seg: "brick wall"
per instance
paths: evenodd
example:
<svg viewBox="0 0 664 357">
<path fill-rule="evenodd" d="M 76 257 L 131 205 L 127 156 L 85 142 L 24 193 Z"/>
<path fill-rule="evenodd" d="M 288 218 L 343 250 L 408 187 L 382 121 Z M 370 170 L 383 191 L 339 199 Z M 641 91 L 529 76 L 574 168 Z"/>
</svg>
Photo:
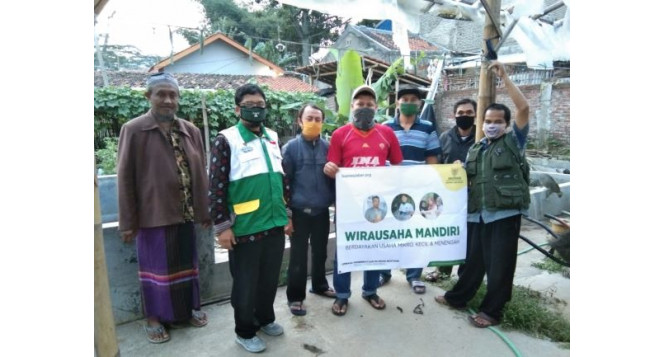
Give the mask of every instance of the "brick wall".
<svg viewBox="0 0 664 357">
<path fill-rule="evenodd" d="M 530 129 L 529 140 L 536 145 L 538 128 L 548 126 L 544 132 L 545 136 L 550 136 L 564 145 L 569 146 L 570 140 L 570 83 L 557 83 L 552 85 L 550 109 L 550 122 L 545 124 L 540 112 L 541 106 L 540 100 L 541 92 L 541 85 L 528 85 L 519 87 L 530 104 Z M 455 126 L 453 111 L 454 102 L 467 97 L 478 101 L 478 89 L 466 89 L 453 91 L 439 92 L 436 98 L 435 111 L 439 133 Z M 514 114 L 516 110 L 509 97 L 505 88 L 496 88 L 496 101 L 507 105 Z"/>
</svg>

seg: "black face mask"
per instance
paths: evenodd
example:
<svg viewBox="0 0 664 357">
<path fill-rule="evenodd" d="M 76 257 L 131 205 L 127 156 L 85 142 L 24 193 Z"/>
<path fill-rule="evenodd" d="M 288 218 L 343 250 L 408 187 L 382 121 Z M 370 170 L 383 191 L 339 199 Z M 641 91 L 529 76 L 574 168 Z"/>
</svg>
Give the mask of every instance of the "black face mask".
<svg viewBox="0 0 664 357">
<path fill-rule="evenodd" d="M 373 127 L 375 123 L 374 118 L 375 114 L 375 110 L 371 108 L 360 108 L 353 111 L 353 122 L 354 126 L 360 130 L 367 131 Z"/>
<path fill-rule="evenodd" d="M 473 116 L 459 116 L 455 118 L 456 120 L 456 124 L 460 129 L 465 130 L 469 129 L 470 128 L 474 125 L 475 117 Z"/>
</svg>

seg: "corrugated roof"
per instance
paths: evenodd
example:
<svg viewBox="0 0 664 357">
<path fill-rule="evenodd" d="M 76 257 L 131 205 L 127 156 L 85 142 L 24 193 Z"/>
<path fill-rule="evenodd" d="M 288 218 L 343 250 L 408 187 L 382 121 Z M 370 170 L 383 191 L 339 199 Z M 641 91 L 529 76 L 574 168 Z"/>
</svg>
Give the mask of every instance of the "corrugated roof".
<svg viewBox="0 0 664 357">
<path fill-rule="evenodd" d="M 378 42 L 382 45 L 392 50 L 400 50 L 393 41 L 392 38 L 392 32 L 384 30 L 362 26 L 352 26 L 363 34 Z M 443 49 L 415 34 L 408 32 L 409 40 L 409 46 L 412 51 L 442 51 Z"/>
<path fill-rule="evenodd" d="M 271 90 L 278 91 L 315 92 L 319 89 L 312 86 L 296 77 L 284 76 L 273 77 L 267 76 L 238 75 L 205 74 L 183 73 L 171 73 L 178 81 L 180 88 L 187 89 L 234 89 L 254 78 L 257 83 L 267 85 Z M 144 88 L 148 74 L 141 72 L 130 72 L 114 71 L 112 72 L 107 72 L 110 86 L 127 86 L 137 88 Z M 100 71 L 94 71 L 94 87 L 103 87 L 103 80 Z"/>
</svg>

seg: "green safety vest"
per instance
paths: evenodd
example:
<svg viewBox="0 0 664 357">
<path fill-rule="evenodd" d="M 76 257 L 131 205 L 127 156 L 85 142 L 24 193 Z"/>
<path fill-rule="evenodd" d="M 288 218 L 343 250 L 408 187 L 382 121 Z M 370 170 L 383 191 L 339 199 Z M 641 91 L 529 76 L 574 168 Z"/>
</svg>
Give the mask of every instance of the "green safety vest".
<svg viewBox="0 0 664 357">
<path fill-rule="evenodd" d="M 259 137 L 239 123 L 234 126 L 226 129 L 221 132 L 227 139 L 231 150 L 228 199 L 229 210 L 236 215 L 235 221 L 232 227 L 233 233 L 237 236 L 247 235 L 267 230 L 279 226 L 285 226 L 288 221 L 283 193 L 283 181 L 282 156 L 276 132 L 263 127 L 263 135 Z"/>
<path fill-rule="evenodd" d="M 491 142 L 485 150 L 480 150 L 483 144 L 479 142 L 474 144 L 469 150 L 466 162 L 466 167 L 469 183 L 469 194 L 468 213 L 477 213 L 483 208 L 492 211 L 511 209 L 526 209 L 530 203 L 529 183 L 529 166 L 524 156 L 520 152 L 515 139 L 510 133 L 506 133 L 496 140 Z"/>
</svg>

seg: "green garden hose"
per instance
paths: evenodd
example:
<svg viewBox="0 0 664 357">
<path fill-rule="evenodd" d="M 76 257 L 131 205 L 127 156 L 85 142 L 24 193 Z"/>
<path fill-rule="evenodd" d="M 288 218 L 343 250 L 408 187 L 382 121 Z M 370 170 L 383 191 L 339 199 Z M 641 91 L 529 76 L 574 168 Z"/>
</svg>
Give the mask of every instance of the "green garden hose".
<svg viewBox="0 0 664 357">
<path fill-rule="evenodd" d="M 520 357 L 522 356 L 520 352 L 516 347 L 500 330 L 493 326 L 489 326 L 488 328 L 501 338 L 515 354 L 515 356 Z M 472 314 L 476 314 L 476 313 L 473 309 L 469 308 L 468 307 L 468 311 Z"/>
</svg>

